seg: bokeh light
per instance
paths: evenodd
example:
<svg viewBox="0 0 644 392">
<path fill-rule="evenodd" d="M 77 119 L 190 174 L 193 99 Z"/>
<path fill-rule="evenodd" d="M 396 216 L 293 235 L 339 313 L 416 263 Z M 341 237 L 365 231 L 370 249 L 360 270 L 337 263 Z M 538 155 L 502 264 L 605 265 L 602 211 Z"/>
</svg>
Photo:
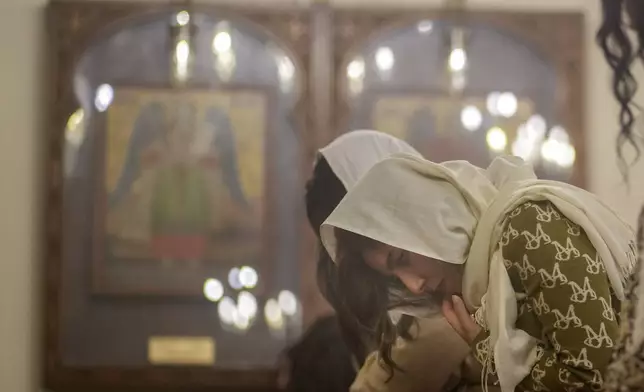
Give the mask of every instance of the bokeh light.
<svg viewBox="0 0 644 392">
<path fill-rule="evenodd" d="M 97 89 L 95 99 L 94 101 L 95 107 L 100 113 L 106 111 L 111 104 L 113 100 L 114 96 L 114 91 L 111 85 L 107 84 L 101 84 Z"/>
<path fill-rule="evenodd" d="M 224 289 L 223 285 L 219 280 L 212 278 L 205 280 L 203 291 L 204 291 L 204 296 L 209 300 L 213 302 L 217 302 L 222 298 L 224 293 Z"/>
<path fill-rule="evenodd" d="M 276 330 L 282 329 L 284 326 L 284 319 L 283 315 L 282 310 L 277 300 L 273 299 L 269 299 L 266 303 L 264 309 L 264 314 L 265 320 L 269 328 Z"/>
<path fill-rule="evenodd" d="M 295 315 L 297 311 L 298 305 L 297 299 L 295 295 L 291 292 L 287 290 L 284 290 L 279 293 L 278 298 L 279 307 L 284 314 L 290 316 Z"/>
<path fill-rule="evenodd" d="M 469 131 L 475 131 L 479 129 L 482 123 L 483 118 L 481 112 L 476 106 L 471 105 L 463 108 L 460 116 L 461 122 L 464 128 Z"/>
<path fill-rule="evenodd" d="M 258 307 L 256 298 L 251 292 L 243 291 L 239 293 L 237 301 L 237 310 L 240 315 L 246 318 L 251 319 L 255 318 L 257 311 Z"/>
<path fill-rule="evenodd" d="M 223 297 L 220 301 L 218 305 L 218 314 L 221 322 L 225 324 L 230 325 L 234 324 L 237 311 L 237 308 L 235 302 L 232 298 L 228 297 Z"/>
<path fill-rule="evenodd" d="M 236 290 L 241 290 L 239 289 L 243 288 L 243 284 L 241 283 L 239 275 L 240 275 L 240 269 L 238 268 L 233 268 L 229 271 L 228 278 L 228 283 L 230 287 Z"/>
<path fill-rule="evenodd" d="M 254 288 L 258 284 L 259 277 L 257 272 L 253 267 L 244 266 L 239 270 L 238 279 L 240 284 L 244 287 L 250 289 Z"/>
<path fill-rule="evenodd" d="M 507 145 L 507 137 L 505 131 L 499 127 L 493 127 L 489 129 L 486 135 L 486 140 L 487 144 L 491 150 L 496 152 L 500 152 L 504 151 Z"/>
</svg>

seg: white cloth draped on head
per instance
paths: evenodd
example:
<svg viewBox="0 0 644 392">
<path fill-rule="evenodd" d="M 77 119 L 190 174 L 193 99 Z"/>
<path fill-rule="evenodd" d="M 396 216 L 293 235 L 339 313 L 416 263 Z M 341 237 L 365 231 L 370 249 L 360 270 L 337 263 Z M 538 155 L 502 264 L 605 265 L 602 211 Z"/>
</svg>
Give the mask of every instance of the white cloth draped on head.
<svg viewBox="0 0 644 392">
<path fill-rule="evenodd" d="M 502 392 L 512 391 L 530 372 L 536 360 L 536 340 L 525 332 L 515 328 L 517 313 L 516 296 L 500 256 L 499 243 L 504 222 L 512 210 L 530 200 L 550 200 L 568 218 L 583 228 L 602 259 L 616 295 L 621 300 L 624 296 L 624 284 L 635 263 L 633 230 L 609 208 L 588 192 L 560 182 L 537 180 L 530 166 L 518 158 L 510 157 L 497 158 L 486 171 L 463 160 L 436 164 L 417 157 L 400 154 L 376 164 L 350 191 L 321 227 L 322 240 L 331 257 L 337 261 L 334 229 L 339 228 L 365 236 L 395 247 L 453 264 L 464 264 L 463 293 L 467 306 L 481 316 L 490 332 L 491 347 Z"/>
<path fill-rule="evenodd" d="M 405 153 L 420 156 L 417 151 L 404 141 L 384 133 L 372 130 L 355 130 L 342 135 L 337 138 L 325 147 L 319 150 L 329 164 L 334 173 L 340 180 L 347 190 L 352 188 L 362 176 L 378 162 L 396 153 Z"/>
</svg>

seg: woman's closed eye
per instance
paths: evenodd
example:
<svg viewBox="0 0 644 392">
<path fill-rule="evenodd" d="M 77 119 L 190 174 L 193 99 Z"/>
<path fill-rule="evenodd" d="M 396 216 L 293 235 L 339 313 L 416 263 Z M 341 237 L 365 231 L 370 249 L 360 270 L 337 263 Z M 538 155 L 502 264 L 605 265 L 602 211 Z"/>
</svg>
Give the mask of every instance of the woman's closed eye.
<svg viewBox="0 0 644 392">
<path fill-rule="evenodd" d="M 387 262 L 387 268 L 390 272 L 400 268 L 403 268 L 409 265 L 409 260 L 407 252 L 400 251 L 398 252 L 393 252 L 388 255 Z"/>
</svg>

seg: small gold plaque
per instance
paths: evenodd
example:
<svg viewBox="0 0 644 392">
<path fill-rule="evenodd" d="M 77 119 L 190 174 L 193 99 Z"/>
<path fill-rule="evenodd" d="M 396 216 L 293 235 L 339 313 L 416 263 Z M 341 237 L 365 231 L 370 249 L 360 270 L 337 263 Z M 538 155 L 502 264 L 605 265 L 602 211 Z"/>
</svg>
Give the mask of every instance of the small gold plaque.
<svg viewBox="0 0 644 392">
<path fill-rule="evenodd" d="M 206 366 L 215 364 L 215 342 L 213 338 L 209 337 L 150 337 L 148 343 L 148 358 L 150 363 L 157 365 L 199 365 Z"/>
</svg>

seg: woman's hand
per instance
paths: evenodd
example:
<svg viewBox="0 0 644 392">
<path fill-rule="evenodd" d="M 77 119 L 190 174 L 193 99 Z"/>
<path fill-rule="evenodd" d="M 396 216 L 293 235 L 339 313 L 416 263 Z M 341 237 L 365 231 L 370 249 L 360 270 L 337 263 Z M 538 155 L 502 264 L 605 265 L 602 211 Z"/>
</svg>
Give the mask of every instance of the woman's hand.
<svg viewBox="0 0 644 392">
<path fill-rule="evenodd" d="M 471 344 L 481 331 L 481 327 L 477 324 L 469 313 L 462 299 L 457 296 L 453 296 L 451 301 L 447 299 L 443 301 L 442 308 L 442 312 L 449 323 L 465 341 Z"/>
</svg>

